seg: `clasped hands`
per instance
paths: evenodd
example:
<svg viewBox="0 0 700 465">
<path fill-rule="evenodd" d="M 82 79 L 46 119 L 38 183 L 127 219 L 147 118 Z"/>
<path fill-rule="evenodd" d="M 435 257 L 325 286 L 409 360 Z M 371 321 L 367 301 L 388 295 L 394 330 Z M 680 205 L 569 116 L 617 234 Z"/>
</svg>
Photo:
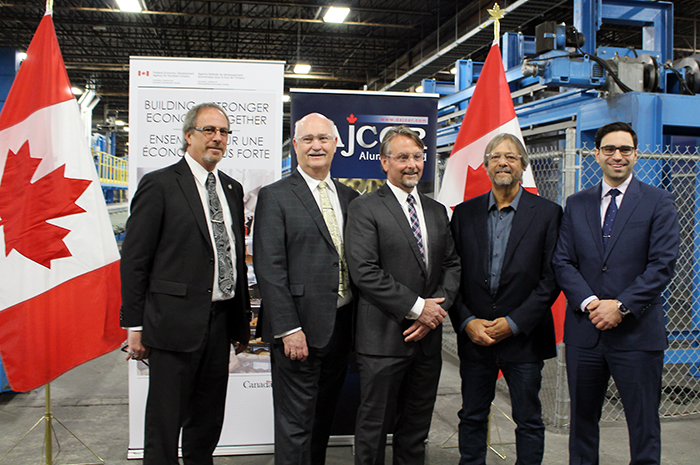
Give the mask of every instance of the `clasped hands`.
<svg viewBox="0 0 700 465">
<path fill-rule="evenodd" d="M 486 346 L 490 346 L 500 342 L 513 334 L 511 329 L 508 323 L 503 316 L 494 320 L 488 320 L 476 318 L 472 320 L 466 325 L 465 330 L 471 341 L 477 345 Z"/>
<path fill-rule="evenodd" d="M 448 313 L 439 305 L 445 301 L 445 298 L 426 298 L 424 306 L 420 315 L 413 323 L 412 325 L 403 332 L 405 342 L 414 342 L 418 341 L 427 335 L 432 330 L 436 329 L 444 320 Z"/>
<path fill-rule="evenodd" d="M 595 299 L 589 303 L 586 309 L 589 313 L 589 319 L 596 327 L 598 329 L 602 331 L 612 329 L 619 325 L 623 317 L 618 309 L 617 300 L 610 299 L 602 300 Z"/>
</svg>

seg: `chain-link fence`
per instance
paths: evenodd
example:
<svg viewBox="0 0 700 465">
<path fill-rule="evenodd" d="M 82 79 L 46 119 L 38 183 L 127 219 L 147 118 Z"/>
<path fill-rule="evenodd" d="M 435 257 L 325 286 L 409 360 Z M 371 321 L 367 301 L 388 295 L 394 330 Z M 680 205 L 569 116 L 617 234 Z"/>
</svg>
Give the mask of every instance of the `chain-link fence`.
<svg viewBox="0 0 700 465">
<path fill-rule="evenodd" d="M 663 294 L 669 344 L 665 359 L 662 388 L 662 400 L 659 412 L 661 417 L 672 417 L 700 413 L 700 154 L 698 148 L 674 147 L 641 147 L 639 159 L 635 165 L 634 174 L 640 181 L 665 189 L 673 194 L 679 214 L 681 244 L 674 277 Z M 530 154 L 531 166 L 540 195 L 563 205 L 569 195 L 600 183 L 602 174 L 592 148 L 574 148 L 569 136 L 566 150 L 539 150 Z M 545 362 L 541 395 L 544 421 L 551 429 L 562 430 L 569 426 L 569 401 L 563 343 L 557 357 Z M 618 391 L 611 379 L 603 409 L 602 421 L 624 420 L 624 414 Z M 456 355 L 456 341 L 451 329 L 446 326 L 444 348 Z M 507 390 L 504 380 L 499 380 L 499 390 Z"/>
</svg>

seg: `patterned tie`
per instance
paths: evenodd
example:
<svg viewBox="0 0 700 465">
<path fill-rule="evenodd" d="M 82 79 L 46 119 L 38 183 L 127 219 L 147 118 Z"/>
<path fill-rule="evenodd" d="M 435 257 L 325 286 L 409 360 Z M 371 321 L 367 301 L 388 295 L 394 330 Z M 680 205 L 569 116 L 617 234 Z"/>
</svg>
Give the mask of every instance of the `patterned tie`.
<svg viewBox="0 0 700 465">
<path fill-rule="evenodd" d="M 617 188 L 609 190 L 608 194 L 610 195 L 611 199 L 610 203 L 607 209 L 604 220 L 602 229 L 603 239 L 603 244 L 605 248 L 609 239 L 611 235 L 613 225 L 618 209 L 616 198 L 621 192 Z"/>
<path fill-rule="evenodd" d="M 339 257 L 339 262 L 340 266 L 339 273 L 339 283 L 338 294 L 341 298 L 345 296 L 347 291 L 349 279 L 346 260 L 345 261 L 343 243 L 335 212 L 329 198 L 327 190 L 327 185 L 325 181 L 321 181 L 318 186 L 320 194 L 321 204 L 321 208 L 324 220 L 329 231 Z"/>
<path fill-rule="evenodd" d="M 209 200 L 210 219 L 215 243 L 218 265 L 218 286 L 226 298 L 232 296 L 234 290 L 233 273 L 233 269 L 230 251 L 230 243 L 228 234 L 226 230 L 222 208 L 221 204 L 216 192 L 216 180 L 214 174 L 209 172 L 206 183 Z"/>
<path fill-rule="evenodd" d="M 425 265 L 425 252 L 420 225 L 419 223 L 415 206 L 415 200 L 413 196 L 409 194 L 407 199 L 410 222 L 411 228 L 416 239 L 420 253 Z"/>
</svg>

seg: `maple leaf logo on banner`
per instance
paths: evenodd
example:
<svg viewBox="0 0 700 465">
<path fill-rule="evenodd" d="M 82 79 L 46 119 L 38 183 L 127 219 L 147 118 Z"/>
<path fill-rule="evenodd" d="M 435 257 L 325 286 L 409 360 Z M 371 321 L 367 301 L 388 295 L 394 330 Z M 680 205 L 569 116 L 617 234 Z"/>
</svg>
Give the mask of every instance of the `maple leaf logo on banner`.
<svg viewBox="0 0 700 465">
<path fill-rule="evenodd" d="M 62 239 L 71 231 L 49 223 L 48 220 L 86 212 L 74 203 L 87 188 L 91 181 L 87 180 L 69 179 L 64 177 L 65 164 L 61 166 L 32 184 L 31 180 L 41 162 L 41 158 L 31 158 L 30 153 L 28 140 L 21 147 L 16 154 L 9 149 L 0 189 L 0 199 L 7 199 L 0 203 L 0 226 L 4 227 L 6 257 L 14 250 L 29 259 L 47 268 L 51 268 L 51 260 L 72 256 Z"/>
</svg>

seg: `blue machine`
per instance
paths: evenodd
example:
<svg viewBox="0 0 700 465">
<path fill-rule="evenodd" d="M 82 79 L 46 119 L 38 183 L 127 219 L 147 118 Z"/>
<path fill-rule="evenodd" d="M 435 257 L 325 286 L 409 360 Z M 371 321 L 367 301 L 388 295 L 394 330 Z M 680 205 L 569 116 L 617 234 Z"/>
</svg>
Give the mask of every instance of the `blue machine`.
<svg viewBox="0 0 700 465">
<path fill-rule="evenodd" d="M 668 147 L 691 147 L 696 150 L 700 143 L 700 94 L 700 60 L 700 54 L 673 62 L 673 3 L 645 0 L 574 0 L 574 26 L 547 22 L 537 27 L 535 38 L 513 33 L 504 34 L 501 41 L 504 67 L 524 136 L 548 133 L 547 147 L 564 150 L 565 128 L 576 129 L 576 147 L 593 147 L 596 129 L 610 122 L 623 121 L 630 122 L 638 135 L 641 150 L 653 152 Z M 669 364 L 688 363 L 690 376 L 700 377 L 700 266 L 700 171 L 700 161 L 691 161 L 683 168 L 670 168 L 671 164 L 661 159 L 640 159 L 638 176 L 642 181 L 674 191 L 683 182 L 690 182 L 685 191 L 696 195 L 678 200 L 684 212 L 692 214 L 683 221 L 687 237 L 684 244 L 692 258 L 690 268 L 683 271 L 683 280 L 691 290 L 689 300 L 690 329 L 669 331 L 669 340 L 683 342 L 682 347 L 667 350 L 665 362 Z M 465 113 L 483 64 L 460 59 L 456 64 L 455 83 L 438 83 L 432 80 L 423 80 L 424 91 L 446 95 L 439 100 L 438 109 L 443 126 L 438 128 L 438 153 L 444 154 L 455 141 L 461 123 L 448 125 L 449 121 L 459 118 Z M 596 46 L 596 33 L 604 23 L 638 27 L 642 30 L 642 50 Z M 585 168 L 579 155 L 575 163 L 579 181 L 576 190 L 589 187 L 594 181 L 585 181 Z M 527 143 L 532 148 L 538 145 L 533 139 Z M 669 174 L 670 169 L 686 171 Z"/>
</svg>

